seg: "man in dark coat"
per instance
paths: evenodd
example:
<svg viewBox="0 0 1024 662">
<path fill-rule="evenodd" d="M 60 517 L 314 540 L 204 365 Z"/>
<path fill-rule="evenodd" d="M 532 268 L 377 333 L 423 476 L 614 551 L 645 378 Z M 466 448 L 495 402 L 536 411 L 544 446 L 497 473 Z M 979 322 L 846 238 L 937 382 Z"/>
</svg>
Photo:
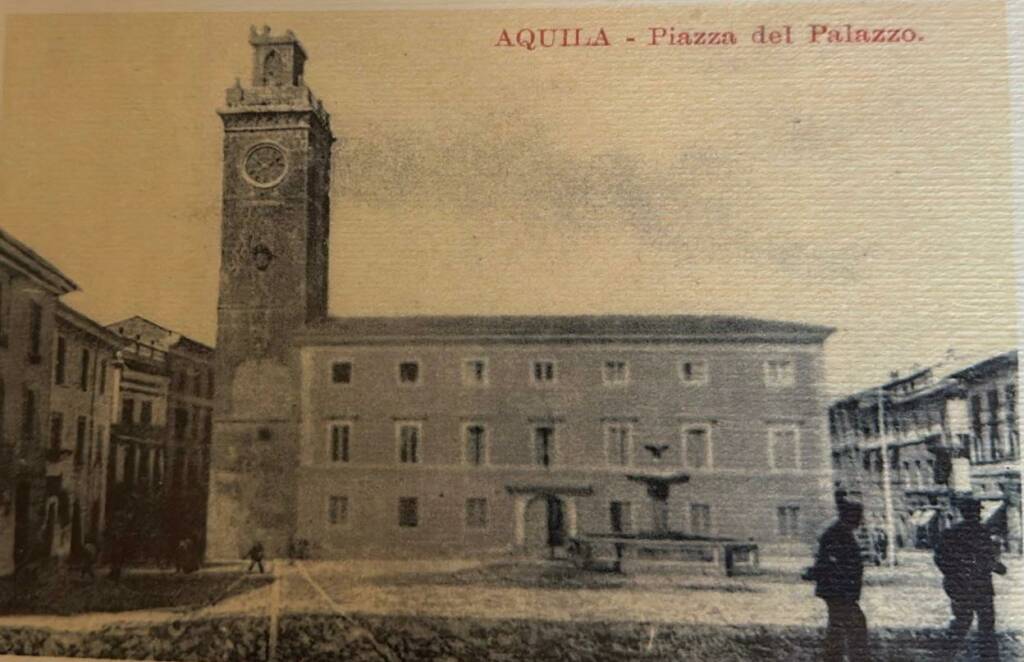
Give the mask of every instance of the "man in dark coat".
<svg viewBox="0 0 1024 662">
<path fill-rule="evenodd" d="M 943 575 L 943 587 L 950 600 L 953 618 L 949 627 L 949 655 L 954 657 L 962 645 L 976 613 L 978 622 L 980 652 L 982 660 L 999 660 L 999 654 L 995 631 L 994 593 L 992 573 L 1005 574 L 1007 569 L 998 559 L 998 543 L 994 542 L 990 533 L 980 521 L 980 501 L 965 498 L 957 505 L 964 520 L 944 532 L 935 550 L 935 562 Z"/>
<path fill-rule="evenodd" d="M 844 647 L 848 658 L 851 662 L 869 661 L 866 618 L 859 605 L 863 576 L 863 563 L 860 549 L 853 533 L 860 526 L 863 516 L 863 507 L 859 503 L 842 500 L 837 503 L 839 519 L 827 529 L 820 539 L 815 564 L 803 574 L 804 579 L 816 582 L 815 595 L 825 601 L 828 612 L 828 622 L 824 645 L 823 659 L 829 662 L 844 660 Z"/>
</svg>

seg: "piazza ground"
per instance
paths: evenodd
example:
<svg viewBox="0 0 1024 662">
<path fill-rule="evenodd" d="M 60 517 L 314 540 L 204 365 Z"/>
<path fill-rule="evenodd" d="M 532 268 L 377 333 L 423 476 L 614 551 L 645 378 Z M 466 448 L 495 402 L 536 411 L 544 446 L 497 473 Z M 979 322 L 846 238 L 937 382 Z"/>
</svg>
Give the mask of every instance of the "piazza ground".
<svg viewBox="0 0 1024 662">
<path fill-rule="evenodd" d="M 812 597 L 812 586 L 797 579 L 804 559 L 768 559 L 760 576 L 730 579 L 695 575 L 622 576 L 613 573 L 579 572 L 562 562 L 526 562 L 517 560 L 388 562 L 374 561 L 275 563 L 276 586 L 245 576 L 230 590 L 240 568 L 215 568 L 202 572 L 223 599 L 215 603 L 193 597 L 191 604 L 123 613 L 65 615 L 0 615 L 0 653 L 195 660 L 266 659 L 272 613 L 276 622 L 278 659 L 381 659 L 376 644 L 398 659 L 474 660 L 722 659 L 813 660 L 818 656 L 825 605 Z M 950 615 L 939 577 L 927 554 L 903 553 L 898 569 L 869 568 L 862 602 L 871 627 L 875 654 L 881 660 L 950 660 L 942 645 L 942 631 Z M 1024 561 L 1012 557 L 1007 578 L 996 578 L 998 626 L 1007 660 L 1024 657 Z M 195 586 L 195 580 L 165 575 L 167 581 Z"/>
</svg>

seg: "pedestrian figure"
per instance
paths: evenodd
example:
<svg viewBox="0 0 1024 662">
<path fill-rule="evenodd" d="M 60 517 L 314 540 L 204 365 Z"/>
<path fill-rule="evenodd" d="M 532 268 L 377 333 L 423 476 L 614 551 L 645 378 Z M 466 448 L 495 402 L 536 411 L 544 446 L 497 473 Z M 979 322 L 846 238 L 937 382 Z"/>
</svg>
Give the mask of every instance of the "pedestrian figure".
<svg viewBox="0 0 1024 662">
<path fill-rule="evenodd" d="M 258 567 L 261 574 L 264 573 L 263 559 L 264 551 L 261 541 L 256 541 L 250 549 L 246 557 L 250 559 L 250 564 L 247 571 L 251 573 L 254 567 Z"/>
<path fill-rule="evenodd" d="M 998 643 L 995 634 L 994 588 L 991 573 L 1006 574 L 1006 568 L 999 560 L 998 545 L 980 520 L 981 503 L 973 499 L 963 499 L 957 506 L 964 520 L 946 530 L 941 537 L 935 553 L 935 562 L 943 576 L 943 587 L 950 600 L 952 616 L 948 632 L 948 655 L 952 658 L 959 652 L 976 613 L 978 623 L 980 658 L 989 661 L 999 659 Z"/>
<path fill-rule="evenodd" d="M 94 567 L 97 556 L 97 550 L 96 546 L 92 540 L 86 540 L 81 553 L 80 577 L 84 578 L 95 579 Z"/>
<path fill-rule="evenodd" d="M 820 538 L 815 564 L 804 573 L 803 579 L 816 582 L 815 595 L 825 601 L 828 613 L 828 621 L 824 645 L 823 659 L 827 662 L 837 662 L 843 660 L 845 647 L 846 658 L 852 662 L 863 662 L 869 660 L 866 619 L 859 605 L 863 576 L 863 560 L 854 532 L 861 524 L 863 517 L 863 506 L 858 503 L 842 500 L 837 503 L 838 520 L 827 529 Z"/>
</svg>

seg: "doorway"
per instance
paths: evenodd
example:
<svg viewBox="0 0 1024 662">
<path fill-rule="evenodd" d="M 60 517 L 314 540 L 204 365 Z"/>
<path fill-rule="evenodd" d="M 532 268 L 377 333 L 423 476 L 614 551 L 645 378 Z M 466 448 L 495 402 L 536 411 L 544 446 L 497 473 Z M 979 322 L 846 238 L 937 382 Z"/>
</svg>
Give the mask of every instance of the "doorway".
<svg viewBox="0 0 1024 662">
<path fill-rule="evenodd" d="M 544 554 L 553 553 L 554 549 L 563 546 L 565 542 L 565 516 L 563 500 L 554 495 L 537 495 L 527 505 L 525 517 L 526 541 L 528 551 L 533 554 Z"/>
</svg>

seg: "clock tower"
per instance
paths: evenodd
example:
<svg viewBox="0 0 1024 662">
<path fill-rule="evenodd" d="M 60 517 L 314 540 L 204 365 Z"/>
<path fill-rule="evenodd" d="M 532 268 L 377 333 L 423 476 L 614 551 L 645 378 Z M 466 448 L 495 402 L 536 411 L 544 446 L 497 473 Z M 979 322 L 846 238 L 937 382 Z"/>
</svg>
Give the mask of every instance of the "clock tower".
<svg viewBox="0 0 1024 662">
<path fill-rule="evenodd" d="M 271 555 L 281 551 L 294 526 L 298 429 L 298 358 L 291 339 L 296 330 L 327 315 L 327 292 L 330 168 L 332 137 L 329 115 L 304 81 L 305 52 L 294 34 L 275 35 L 267 28 L 251 31 L 249 41 L 253 51 L 252 78 L 248 87 L 238 82 L 226 92 L 226 106 L 218 111 L 224 125 L 222 222 L 216 371 L 217 403 L 211 454 L 207 557 L 236 558 L 258 539 Z"/>
</svg>

